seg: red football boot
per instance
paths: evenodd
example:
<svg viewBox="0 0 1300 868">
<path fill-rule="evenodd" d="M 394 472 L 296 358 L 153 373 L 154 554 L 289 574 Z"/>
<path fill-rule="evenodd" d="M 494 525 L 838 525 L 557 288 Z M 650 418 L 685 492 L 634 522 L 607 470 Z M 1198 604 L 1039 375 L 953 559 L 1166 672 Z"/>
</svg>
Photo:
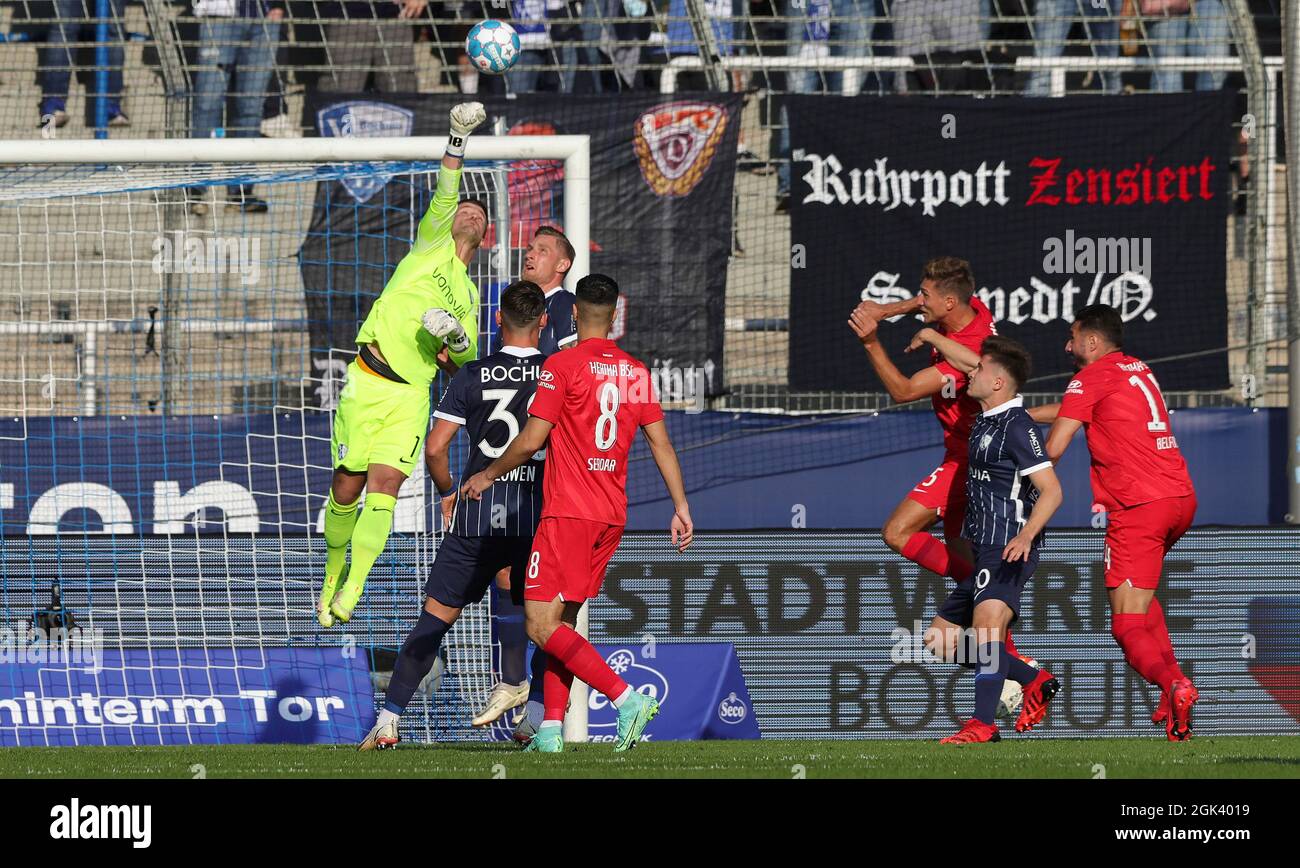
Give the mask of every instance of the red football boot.
<svg viewBox="0 0 1300 868">
<path fill-rule="evenodd" d="M 1164 724 L 1170 717 L 1170 708 L 1169 691 L 1162 689 L 1157 709 L 1152 713 L 1151 718 L 1152 723 L 1157 725 Z"/>
<path fill-rule="evenodd" d="M 1170 713 L 1167 725 L 1167 736 L 1170 741 L 1184 741 L 1190 739 L 1191 735 L 1190 719 L 1192 706 L 1199 698 L 1199 693 L 1189 678 L 1174 681 L 1170 688 Z"/>
<path fill-rule="evenodd" d="M 1044 719 L 1048 705 L 1061 688 L 1059 681 L 1045 670 L 1041 670 L 1030 684 L 1024 687 L 1022 706 L 1015 725 L 1016 731 L 1022 733 L 1030 730 Z"/>
<path fill-rule="evenodd" d="M 998 728 L 994 725 L 984 723 L 973 718 L 966 722 L 958 732 L 941 740 L 940 744 L 963 744 L 997 742 L 1001 740 Z"/>
</svg>

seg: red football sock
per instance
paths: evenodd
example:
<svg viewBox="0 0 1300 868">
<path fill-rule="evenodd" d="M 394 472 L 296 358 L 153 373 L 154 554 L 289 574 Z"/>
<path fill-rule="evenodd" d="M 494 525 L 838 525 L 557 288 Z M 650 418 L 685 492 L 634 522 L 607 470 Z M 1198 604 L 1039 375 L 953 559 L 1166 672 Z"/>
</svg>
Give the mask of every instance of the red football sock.
<svg viewBox="0 0 1300 868">
<path fill-rule="evenodd" d="M 920 531 L 909 537 L 901 553 L 907 559 L 941 576 L 951 576 L 960 581 L 970 576 L 973 569 L 970 564 L 950 551 L 951 550 L 928 532 Z"/>
<path fill-rule="evenodd" d="M 1005 632 L 1005 647 L 1008 654 L 1014 656 L 1018 656 L 1015 646 L 1013 642 L 1011 633 L 1009 627 Z"/>
<path fill-rule="evenodd" d="M 1148 682 L 1166 690 L 1174 679 L 1174 672 L 1165 661 L 1158 641 L 1145 627 L 1146 614 L 1112 614 L 1112 634 L 1123 651 L 1128 664 Z"/>
<path fill-rule="evenodd" d="M 544 720 L 552 720 L 563 721 L 567 709 L 573 676 L 556 657 L 550 656 L 547 660 L 547 667 L 543 677 L 544 695 Z"/>
<path fill-rule="evenodd" d="M 590 643 L 567 625 L 561 624 L 552 634 L 544 649 L 554 659 L 561 661 L 569 672 L 612 700 L 618 699 L 629 687 L 605 662 Z"/>
<path fill-rule="evenodd" d="M 1185 677 L 1176 659 L 1166 625 L 1161 604 L 1153 596 L 1145 618 L 1145 628 L 1160 645 L 1163 659 L 1173 672 L 1175 677 L 1180 680 Z"/>
<path fill-rule="evenodd" d="M 956 581 L 960 582 L 964 581 L 972 576 L 974 572 L 974 566 L 966 560 L 951 547 L 951 545 L 945 545 L 949 560 L 949 575 Z"/>
</svg>

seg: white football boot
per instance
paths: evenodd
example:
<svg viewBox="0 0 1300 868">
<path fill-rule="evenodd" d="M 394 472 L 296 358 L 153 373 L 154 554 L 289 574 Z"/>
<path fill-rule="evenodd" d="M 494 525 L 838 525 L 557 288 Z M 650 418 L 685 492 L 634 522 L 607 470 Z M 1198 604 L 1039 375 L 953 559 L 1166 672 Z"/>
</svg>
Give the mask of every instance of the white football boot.
<svg viewBox="0 0 1300 868">
<path fill-rule="evenodd" d="M 506 712 L 521 705 L 527 701 L 530 687 L 526 680 L 516 685 L 499 681 L 494 687 L 485 706 L 472 720 L 472 725 L 476 727 L 486 726 L 496 721 Z"/>
<path fill-rule="evenodd" d="M 376 724 L 357 748 L 360 751 L 381 750 L 395 747 L 400 742 L 396 722 L 395 721 L 384 724 Z"/>
</svg>

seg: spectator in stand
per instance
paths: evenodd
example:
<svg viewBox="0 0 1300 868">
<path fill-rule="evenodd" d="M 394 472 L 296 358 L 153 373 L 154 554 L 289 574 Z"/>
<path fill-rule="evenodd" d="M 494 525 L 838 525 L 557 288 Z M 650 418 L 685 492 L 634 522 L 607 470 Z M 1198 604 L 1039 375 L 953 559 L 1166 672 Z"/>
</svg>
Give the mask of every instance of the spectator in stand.
<svg viewBox="0 0 1300 868">
<path fill-rule="evenodd" d="M 505 76 L 509 93 L 530 93 L 536 91 L 543 72 L 557 67 L 551 40 L 548 17 L 564 8 L 563 0 L 510 0 L 511 24 L 519 36 L 522 50 L 514 66 Z"/>
<path fill-rule="evenodd" d="M 567 93 L 605 92 L 643 87 L 644 76 L 640 69 L 642 49 L 653 28 L 653 15 L 648 0 L 567 0 L 564 11 L 552 13 L 552 20 L 566 16 L 571 20 L 565 27 L 553 22 L 552 33 L 561 69 L 561 89 Z"/>
<path fill-rule="evenodd" d="M 789 3 L 786 34 L 787 56 L 809 63 L 813 63 L 831 56 L 832 0 L 804 0 L 800 5 Z M 776 213 L 784 213 L 788 210 L 791 179 L 790 140 L 788 113 L 782 99 L 778 125 L 779 153 Z M 826 92 L 825 74 L 814 67 L 790 68 L 786 73 L 787 92 L 791 94 L 805 94 Z"/>
<path fill-rule="evenodd" d="M 1084 37 L 1095 57 L 1113 58 L 1119 55 L 1119 17 L 1121 0 L 1037 0 L 1033 19 L 1030 24 L 1034 47 L 1034 56 L 1041 58 L 1057 58 L 1063 55 L 1067 36 L 1075 20 L 1082 20 Z M 1029 77 L 1025 95 L 1047 97 L 1050 93 L 1051 70 L 1035 70 Z M 1121 90 L 1121 78 L 1118 71 L 1101 72 L 1100 77 L 1102 91 L 1113 95 Z"/>
<path fill-rule="evenodd" d="M 797 5 L 787 0 L 787 28 L 785 36 L 788 56 L 812 63 L 825 58 L 850 58 L 872 56 L 871 38 L 876 0 L 804 0 Z M 809 67 L 789 70 L 786 74 L 787 92 L 794 94 L 820 93 L 857 94 L 864 76 L 863 71 L 828 72 Z M 782 105 L 777 136 L 779 152 L 776 213 L 788 211 L 791 174 L 788 116 Z"/>
<path fill-rule="evenodd" d="M 872 33 L 879 0 L 831 0 L 832 20 L 830 30 L 830 56 L 838 58 L 856 58 L 872 56 Z M 827 78 L 828 89 L 833 93 L 856 94 L 865 75 L 863 71 L 850 70 L 843 73 L 835 73 Z M 810 5 L 813 0 L 805 0 L 805 6 Z"/>
<path fill-rule="evenodd" d="M 37 51 L 38 76 L 41 89 L 38 126 L 43 129 L 62 128 L 69 120 L 66 109 L 72 74 L 77 69 L 73 46 L 77 42 L 95 42 L 97 17 L 95 0 L 52 0 L 53 23 L 49 24 L 45 42 Z M 108 127 L 123 127 L 130 124 L 121 106 L 124 92 L 123 72 L 125 33 L 123 26 L 125 0 L 109 0 L 111 18 L 109 25 L 107 92 L 103 96 L 107 102 Z M 95 126 L 96 101 L 100 95 L 92 91 L 94 84 L 87 84 L 86 127 Z M 98 77 L 92 69 L 87 82 L 97 82 Z"/>
<path fill-rule="evenodd" d="M 705 12 L 711 23 L 712 38 L 719 57 L 728 57 L 740 52 L 742 34 L 738 25 L 745 13 L 745 0 L 704 0 Z M 685 0 L 668 0 L 668 13 L 664 41 L 659 45 L 655 60 L 666 64 L 678 57 L 701 57 L 701 51 L 693 32 Z M 709 90 L 708 74 L 702 69 L 686 69 L 676 75 L 676 92 Z M 733 86 L 730 76 L 724 74 L 721 88 L 725 90 Z"/>
<path fill-rule="evenodd" d="M 742 145 L 738 158 L 738 169 L 745 169 L 754 174 L 765 176 L 777 171 L 789 142 L 783 145 L 781 131 L 783 102 L 778 95 L 788 92 L 788 77 L 785 69 L 775 69 L 766 64 L 750 73 L 747 83 L 747 100 L 749 94 L 759 95 L 757 106 L 759 127 L 771 131 L 767 138 L 766 158 L 761 158 Z M 787 56 L 788 42 L 787 0 L 747 0 L 748 6 L 744 28 L 745 35 L 752 40 L 744 48 L 744 53 L 750 56 L 775 59 Z M 739 241 L 735 243 L 739 252 Z"/>
<path fill-rule="evenodd" d="M 609 62 L 600 51 L 604 31 L 603 6 L 606 2 L 614 3 L 616 12 L 621 9 L 621 0 L 569 0 L 560 3 L 551 13 L 552 20 L 551 33 L 559 66 L 560 90 L 565 93 L 580 92 L 602 92 L 601 71 L 593 68 Z"/>
<path fill-rule="evenodd" d="M 218 135 L 229 137 L 258 137 L 284 11 L 283 0 L 193 0 L 193 12 L 200 20 L 199 51 L 195 74 L 192 114 L 193 138 L 206 138 Z M 253 195 L 252 185 L 234 185 L 227 188 L 226 209 L 258 213 L 268 211 L 267 202 Z M 197 217 L 206 214 L 209 206 L 203 199 L 201 188 L 190 192 L 190 209 Z M 230 93 L 233 115 L 224 126 L 221 119 Z"/>
<path fill-rule="evenodd" d="M 478 71 L 471 63 L 465 49 L 465 42 L 470 30 L 477 21 L 489 18 L 505 18 L 504 10 L 500 8 L 494 9 L 482 0 L 448 0 L 444 7 L 436 11 L 430 27 L 431 52 L 438 60 L 445 83 L 454 86 L 457 91 L 463 94 L 478 94 L 482 88 Z"/>
<path fill-rule="evenodd" d="M 1139 8 L 1144 20 L 1149 50 L 1153 58 L 1194 57 L 1227 57 L 1230 52 L 1231 41 L 1227 16 L 1221 0 L 1139 0 Z M 1158 92 L 1183 91 L 1184 72 L 1177 70 L 1166 70 L 1153 73 L 1151 89 Z M 1195 89 L 1199 91 L 1220 90 L 1226 78 L 1226 71 L 1201 71 L 1196 74 Z"/>
<path fill-rule="evenodd" d="M 262 112 L 261 135 L 269 138 L 290 137 L 301 137 L 302 132 L 298 125 L 300 120 L 290 117 L 288 101 L 286 95 L 286 80 L 292 65 L 287 44 L 288 40 L 285 25 L 281 24 L 279 38 L 273 48 L 273 60 L 271 73 L 268 79 Z M 287 5 L 289 0 L 285 0 L 284 20 L 292 17 L 292 12 Z"/>
<path fill-rule="evenodd" d="M 323 39 L 330 70 L 319 78 L 318 87 L 325 92 L 359 93 L 365 91 L 388 93 L 416 92 L 418 88 L 414 47 L 415 19 L 425 16 L 428 0 L 316 0 L 317 16 L 329 20 L 324 28 Z"/>
<path fill-rule="evenodd" d="M 899 56 L 911 56 L 916 64 L 916 70 L 896 79 L 901 92 L 938 91 L 947 93 L 989 90 L 991 81 L 983 50 L 982 0 L 893 0 L 891 11 Z"/>
</svg>

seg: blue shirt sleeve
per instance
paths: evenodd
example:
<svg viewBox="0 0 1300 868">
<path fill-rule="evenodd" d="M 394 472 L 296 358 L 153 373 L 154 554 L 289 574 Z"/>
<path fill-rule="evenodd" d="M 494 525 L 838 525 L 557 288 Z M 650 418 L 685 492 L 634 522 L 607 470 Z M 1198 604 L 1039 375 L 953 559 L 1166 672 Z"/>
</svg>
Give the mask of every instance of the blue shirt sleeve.
<svg viewBox="0 0 1300 868">
<path fill-rule="evenodd" d="M 544 355 L 551 355 L 572 345 L 576 340 L 575 296 L 566 290 L 561 289 L 547 300 L 547 323 L 539 339 L 539 348 Z"/>
<path fill-rule="evenodd" d="M 442 396 L 433 415 L 437 418 L 443 419 L 464 426 L 466 422 L 469 403 L 469 392 L 471 385 L 468 365 L 457 371 L 447 389 Z"/>
<path fill-rule="evenodd" d="M 576 341 L 576 299 L 574 295 L 564 289 L 557 300 L 555 315 L 553 319 L 548 319 L 553 328 L 557 346 L 563 349 Z"/>
<path fill-rule="evenodd" d="M 1009 422 L 1004 448 L 1019 473 L 1026 474 L 1034 472 L 1052 464 L 1047 456 L 1037 424 L 1026 413 Z"/>
</svg>

